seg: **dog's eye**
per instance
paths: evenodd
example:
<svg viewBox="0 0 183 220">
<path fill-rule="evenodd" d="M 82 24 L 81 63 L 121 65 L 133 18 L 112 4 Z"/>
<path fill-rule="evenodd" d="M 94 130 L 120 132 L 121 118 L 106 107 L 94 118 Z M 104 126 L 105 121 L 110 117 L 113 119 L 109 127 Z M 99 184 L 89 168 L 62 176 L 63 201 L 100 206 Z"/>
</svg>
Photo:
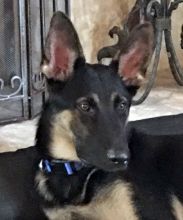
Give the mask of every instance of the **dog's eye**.
<svg viewBox="0 0 183 220">
<path fill-rule="evenodd" d="M 120 98 L 122 97 L 117 96 L 115 100 L 115 103 L 114 104 L 116 109 L 120 112 L 125 112 L 127 108 L 127 102 L 125 98 Z"/>
<path fill-rule="evenodd" d="M 124 111 L 126 108 L 126 103 L 123 99 L 122 101 L 120 101 L 118 105 L 118 109 L 121 111 Z"/>
<path fill-rule="evenodd" d="M 77 104 L 77 108 L 83 112 L 84 112 L 88 113 L 92 111 L 92 106 L 89 100 L 86 99 L 84 100 L 81 101 L 81 99 Z"/>
<path fill-rule="evenodd" d="M 122 101 L 119 105 L 120 106 L 118 106 L 120 110 L 124 110 L 126 106 L 126 103 Z"/>
<path fill-rule="evenodd" d="M 89 112 L 90 110 L 90 104 L 86 101 L 85 101 L 81 103 L 80 102 L 79 106 L 81 110 L 85 112 Z"/>
<path fill-rule="evenodd" d="M 84 113 L 89 113 L 87 114 L 93 115 L 95 113 L 96 107 L 94 100 L 90 98 L 81 98 L 77 101 L 76 106 L 77 108 Z"/>
</svg>

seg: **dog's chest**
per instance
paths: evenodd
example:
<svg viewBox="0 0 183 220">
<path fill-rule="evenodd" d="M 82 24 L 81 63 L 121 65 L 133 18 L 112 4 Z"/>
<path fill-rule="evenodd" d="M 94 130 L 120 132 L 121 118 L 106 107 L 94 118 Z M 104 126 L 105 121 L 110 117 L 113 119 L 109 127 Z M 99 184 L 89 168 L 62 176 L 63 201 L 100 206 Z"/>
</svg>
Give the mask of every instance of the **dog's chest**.
<svg viewBox="0 0 183 220">
<path fill-rule="evenodd" d="M 138 220 L 136 213 L 135 207 L 133 206 L 132 199 L 132 195 L 131 188 L 129 184 L 118 181 L 109 186 L 107 186 L 99 191 L 89 204 L 81 206 L 69 206 L 62 208 L 46 209 L 45 212 L 47 216 L 48 216 L 50 220 L 114 220 L 112 219 L 119 220 Z"/>
</svg>

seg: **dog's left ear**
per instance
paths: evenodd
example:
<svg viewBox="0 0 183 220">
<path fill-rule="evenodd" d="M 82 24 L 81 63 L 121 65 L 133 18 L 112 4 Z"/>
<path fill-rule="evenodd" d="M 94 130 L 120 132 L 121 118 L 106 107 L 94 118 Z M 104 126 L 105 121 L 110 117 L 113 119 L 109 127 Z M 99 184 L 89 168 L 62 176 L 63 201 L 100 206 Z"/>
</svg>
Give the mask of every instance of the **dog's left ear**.
<svg viewBox="0 0 183 220">
<path fill-rule="evenodd" d="M 51 78 L 55 80 L 59 80 L 64 81 L 68 80 L 72 75 L 74 71 L 74 65 L 77 59 L 80 58 L 84 58 L 84 57 L 81 45 L 76 31 L 68 17 L 61 12 L 56 12 L 53 16 L 51 20 L 49 31 L 47 36 L 46 41 L 43 60 L 42 63 L 42 72 L 48 77 L 46 78 Z"/>
<path fill-rule="evenodd" d="M 118 57 L 119 64 L 118 69 L 118 73 L 122 78 L 122 79 L 127 87 L 134 87 L 139 88 L 144 78 L 145 74 L 148 64 L 153 52 L 154 46 L 154 31 L 152 26 L 150 23 L 146 22 L 146 23 L 138 25 L 130 34 L 129 38 L 128 38 L 126 43 L 121 50 L 121 51 Z"/>
</svg>

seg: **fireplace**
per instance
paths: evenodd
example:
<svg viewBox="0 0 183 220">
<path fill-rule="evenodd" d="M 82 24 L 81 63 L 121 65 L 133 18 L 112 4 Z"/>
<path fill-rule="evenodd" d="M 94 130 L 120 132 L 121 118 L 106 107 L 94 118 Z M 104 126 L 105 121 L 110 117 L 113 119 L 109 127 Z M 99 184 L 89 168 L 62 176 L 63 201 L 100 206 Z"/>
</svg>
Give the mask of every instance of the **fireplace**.
<svg viewBox="0 0 183 220">
<path fill-rule="evenodd" d="M 54 11 L 59 10 L 69 13 L 69 0 L 37 0 L 39 1 L 31 0 L 0 0 L 0 79 L 0 124 L 18 121 L 32 118 L 39 114 L 45 99 L 46 91 L 44 82 L 44 78 L 40 73 L 40 62 L 44 44 L 45 36 L 48 30 L 50 19 Z"/>
</svg>

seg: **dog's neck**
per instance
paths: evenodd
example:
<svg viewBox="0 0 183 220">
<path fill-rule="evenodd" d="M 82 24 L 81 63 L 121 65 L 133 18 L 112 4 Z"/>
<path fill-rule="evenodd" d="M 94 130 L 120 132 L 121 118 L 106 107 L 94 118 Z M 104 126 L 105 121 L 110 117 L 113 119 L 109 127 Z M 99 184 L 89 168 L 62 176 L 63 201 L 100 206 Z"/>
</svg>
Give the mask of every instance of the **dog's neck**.
<svg viewBox="0 0 183 220">
<path fill-rule="evenodd" d="M 60 205 L 71 204 L 81 204 L 85 202 L 88 198 L 86 198 L 86 192 L 91 179 L 94 174 L 97 170 L 95 167 L 88 166 L 80 162 L 73 161 L 57 160 L 48 160 L 42 159 L 39 164 L 39 170 L 36 176 L 36 183 L 38 192 L 45 202 L 52 206 L 59 203 Z"/>
</svg>

